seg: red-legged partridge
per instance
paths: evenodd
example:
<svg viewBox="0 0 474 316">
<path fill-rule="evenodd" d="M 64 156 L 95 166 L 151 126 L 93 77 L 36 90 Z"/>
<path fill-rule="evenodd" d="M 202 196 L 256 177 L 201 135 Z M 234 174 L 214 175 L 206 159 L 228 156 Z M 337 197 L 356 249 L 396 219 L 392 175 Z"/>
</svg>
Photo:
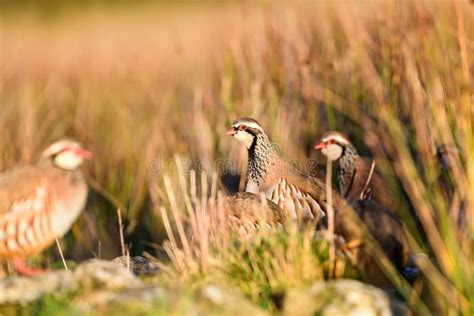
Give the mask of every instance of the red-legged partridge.
<svg viewBox="0 0 474 316">
<path fill-rule="evenodd" d="M 364 160 L 358 153 L 345 134 L 337 131 L 331 131 L 325 133 L 321 139 L 321 142 L 314 147 L 319 150 L 331 160 L 336 162 L 338 171 L 337 176 L 341 195 L 350 202 L 360 199 L 372 199 L 390 210 L 395 210 L 397 206 L 388 187 L 383 179 L 374 171 L 371 173 L 371 164 Z"/>
<path fill-rule="evenodd" d="M 266 197 L 281 207 L 286 214 L 291 218 L 304 222 L 309 221 L 318 221 L 321 216 L 324 216 L 326 208 L 326 189 L 324 184 L 321 180 L 307 175 L 298 170 L 282 159 L 274 149 L 268 137 L 260 125 L 255 119 L 243 117 L 234 121 L 226 134 L 232 136 L 241 142 L 247 147 L 248 153 L 247 175 L 246 192 L 255 193 L 263 192 Z M 336 207 L 342 200 L 336 192 L 333 193 L 333 203 Z"/>
<path fill-rule="evenodd" d="M 34 272 L 22 264 L 22 259 L 32 254 L 39 252 L 49 246 L 55 239 L 63 236 L 71 227 L 85 206 L 88 190 L 82 174 L 79 168 L 84 159 L 90 158 L 91 154 L 75 141 L 63 140 L 54 143 L 45 150 L 36 164 L 28 165 L 12 169 L 0 175 L 0 257 L 12 259 L 20 274 L 28 274 Z"/>
</svg>

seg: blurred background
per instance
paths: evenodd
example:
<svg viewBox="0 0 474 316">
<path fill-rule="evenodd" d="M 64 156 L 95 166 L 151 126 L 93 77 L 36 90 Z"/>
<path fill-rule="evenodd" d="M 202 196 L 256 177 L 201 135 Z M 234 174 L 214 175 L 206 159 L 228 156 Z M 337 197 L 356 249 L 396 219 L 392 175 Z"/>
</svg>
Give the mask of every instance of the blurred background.
<svg viewBox="0 0 474 316">
<path fill-rule="evenodd" d="M 42 149 L 58 138 L 73 137 L 94 153 L 94 158 L 84 169 L 91 187 L 87 209 L 62 242 L 66 257 L 77 261 L 92 257 L 113 258 L 121 253 L 116 210 L 121 210 L 125 228 L 125 240 L 132 254 L 139 255 L 146 251 L 158 256 L 165 235 L 157 207 L 170 204 L 160 190 L 162 173 L 170 174 L 174 186 L 178 182 L 173 167 L 155 168 L 179 155 L 194 163 L 201 158 L 212 163 L 219 158 L 229 158 L 238 163 L 226 173 L 242 173 L 246 157 L 242 146 L 224 136 L 226 128 L 238 116 L 250 116 L 258 119 L 285 156 L 304 161 L 310 157 L 325 161 L 311 148 L 326 130 L 337 129 L 346 132 L 363 155 L 375 157 L 379 169 L 385 175 L 407 214 L 411 206 L 438 214 L 446 214 L 447 202 L 439 199 L 433 155 L 437 146 L 444 143 L 455 144 L 463 154 L 457 162 L 460 171 L 455 183 L 467 205 L 474 205 L 474 138 L 473 134 L 474 8 L 468 1 L 384 1 L 257 2 L 184 2 L 72 1 L 0 1 L 0 171 L 36 160 Z M 53 246 L 40 260 L 53 261 L 58 257 Z M 472 234 L 458 246 L 466 250 L 472 245 Z M 472 210 L 464 221 L 473 228 L 474 218 Z M 448 259 L 456 257 L 457 249 L 445 252 Z M 150 197 L 150 187 L 156 188 L 156 200 Z"/>
</svg>

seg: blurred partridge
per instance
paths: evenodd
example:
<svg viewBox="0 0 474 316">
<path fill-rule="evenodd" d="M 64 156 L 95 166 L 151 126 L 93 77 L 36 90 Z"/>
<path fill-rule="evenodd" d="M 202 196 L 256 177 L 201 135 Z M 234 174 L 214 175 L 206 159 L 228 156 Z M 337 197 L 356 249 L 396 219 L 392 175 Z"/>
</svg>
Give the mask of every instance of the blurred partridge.
<svg viewBox="0 0 474 316">
<path fill-rule="evenodd" d="M 83 161 L 91 156 L 78 142 L 63 140 L 54 143 L 45 150 L 36 164 L 19 167 L 7 171 L 0 175 L 0 257 L 12 259 L 19 274 L 33 274 L 39 271 L 27 268 L 23 263 L 23 258 L 41 251 L 50 245 L 55 239 L 63 236 L 71 227 L 85 206 L 88 190 L 82 174 L 79 168 Z"/>
</svg>

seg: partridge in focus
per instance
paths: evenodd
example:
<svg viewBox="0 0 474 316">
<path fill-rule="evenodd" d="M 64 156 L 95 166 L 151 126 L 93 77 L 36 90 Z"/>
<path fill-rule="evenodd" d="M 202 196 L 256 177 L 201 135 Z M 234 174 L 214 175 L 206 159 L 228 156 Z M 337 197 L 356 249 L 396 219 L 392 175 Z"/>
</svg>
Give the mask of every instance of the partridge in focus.
<svg viewBox="0 0 474 316">
<path fill-rule="evenodd" d="M 241 142 L 246 146 L 248 153 L 246 192 L 255 193 L 263 192 L 267 198 L 283 209 L 284 213 L 292 219 L 302 222 L 307 222 L 318 221 L 325 213 L 327 205 L 325 184 L 319 179 L 312 177 L 293 167 L 280 156 L 273 147 L 270 140 L 259 123 L 255 119 L 243 117 L 238 119 L 233 122 L 231 127 L 226 134 L 232 136 Z M 333 205 L 337 206 L 343 203 L 343 199 L 334 191 L 333 198 Z"/>
<path fill-rule="evenodd" d="M 33 274 L 39 271 L 30 269 L 24 265 L 23 259 L 28 256 L 41 251 L 50 245 L 55 239 L 63 236 L 70 228 L 82 211 L 86 202 L 88 189 L 83 176 L 79 168 L 85 159 L 89 159 L 92 155 L 75 141 L 62 140 L 52 144 L 42 153 L 40 159 L 34 164 L 15 168 L 0 174 L 0 258 L 7 258 L 12 260 L 19 274 Z"/>
<path fill-rule="evenodd" d="M 386 208 L 393 211 L 397 206 L 388 187 L 382 178 L 374 171 L 371 173 L 372 166 L 360 156 L 355 148 L 351 143 L 346 135 L 337 131 L 331 131 L 325 133 L 321 139 L 321 142 L 314 147 L 319 150 L 331 160 L 336 162 L 337 166 L 337 177 L 342 197 L 351 202 L 360 199 L 371 199 L 382 205 Z"/>
</svg>

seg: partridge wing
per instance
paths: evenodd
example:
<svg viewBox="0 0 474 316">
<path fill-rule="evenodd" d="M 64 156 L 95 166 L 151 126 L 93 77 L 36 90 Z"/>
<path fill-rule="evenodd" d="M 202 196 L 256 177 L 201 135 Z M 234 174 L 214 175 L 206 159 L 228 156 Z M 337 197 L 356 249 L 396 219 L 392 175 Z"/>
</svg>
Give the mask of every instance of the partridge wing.
<svg viewBox="0 0 474 316">
<path fill-rule="evenodd" d="M 324 182 L 320 179 L 300 173 L 293 173 L 286 176 L 286 179 L 301 192 L 303 192 L 305 198 L 311 198 L 311 203 L 316 203 L 321 208 L 324 213 L 327 209 L 327 195 L 326 186 Z M 340 195 L 336 190 L 332 188 L 332 202 L 334 207 L 337 207 L 343 205 L 344 201 Z"/>
<path fill-rule="evenodd" d="M 36 251 L 36 249 L 42 247 L 50 241 L 51 226 L 48 214 L 50 207 L 51 192 L 50 187 L 50 179 L 43 169 L 31 166 L 15 169 L 0 176 L 0 255 L 12 256 L 15 255 L 22 256 Z"/>
</svg>

